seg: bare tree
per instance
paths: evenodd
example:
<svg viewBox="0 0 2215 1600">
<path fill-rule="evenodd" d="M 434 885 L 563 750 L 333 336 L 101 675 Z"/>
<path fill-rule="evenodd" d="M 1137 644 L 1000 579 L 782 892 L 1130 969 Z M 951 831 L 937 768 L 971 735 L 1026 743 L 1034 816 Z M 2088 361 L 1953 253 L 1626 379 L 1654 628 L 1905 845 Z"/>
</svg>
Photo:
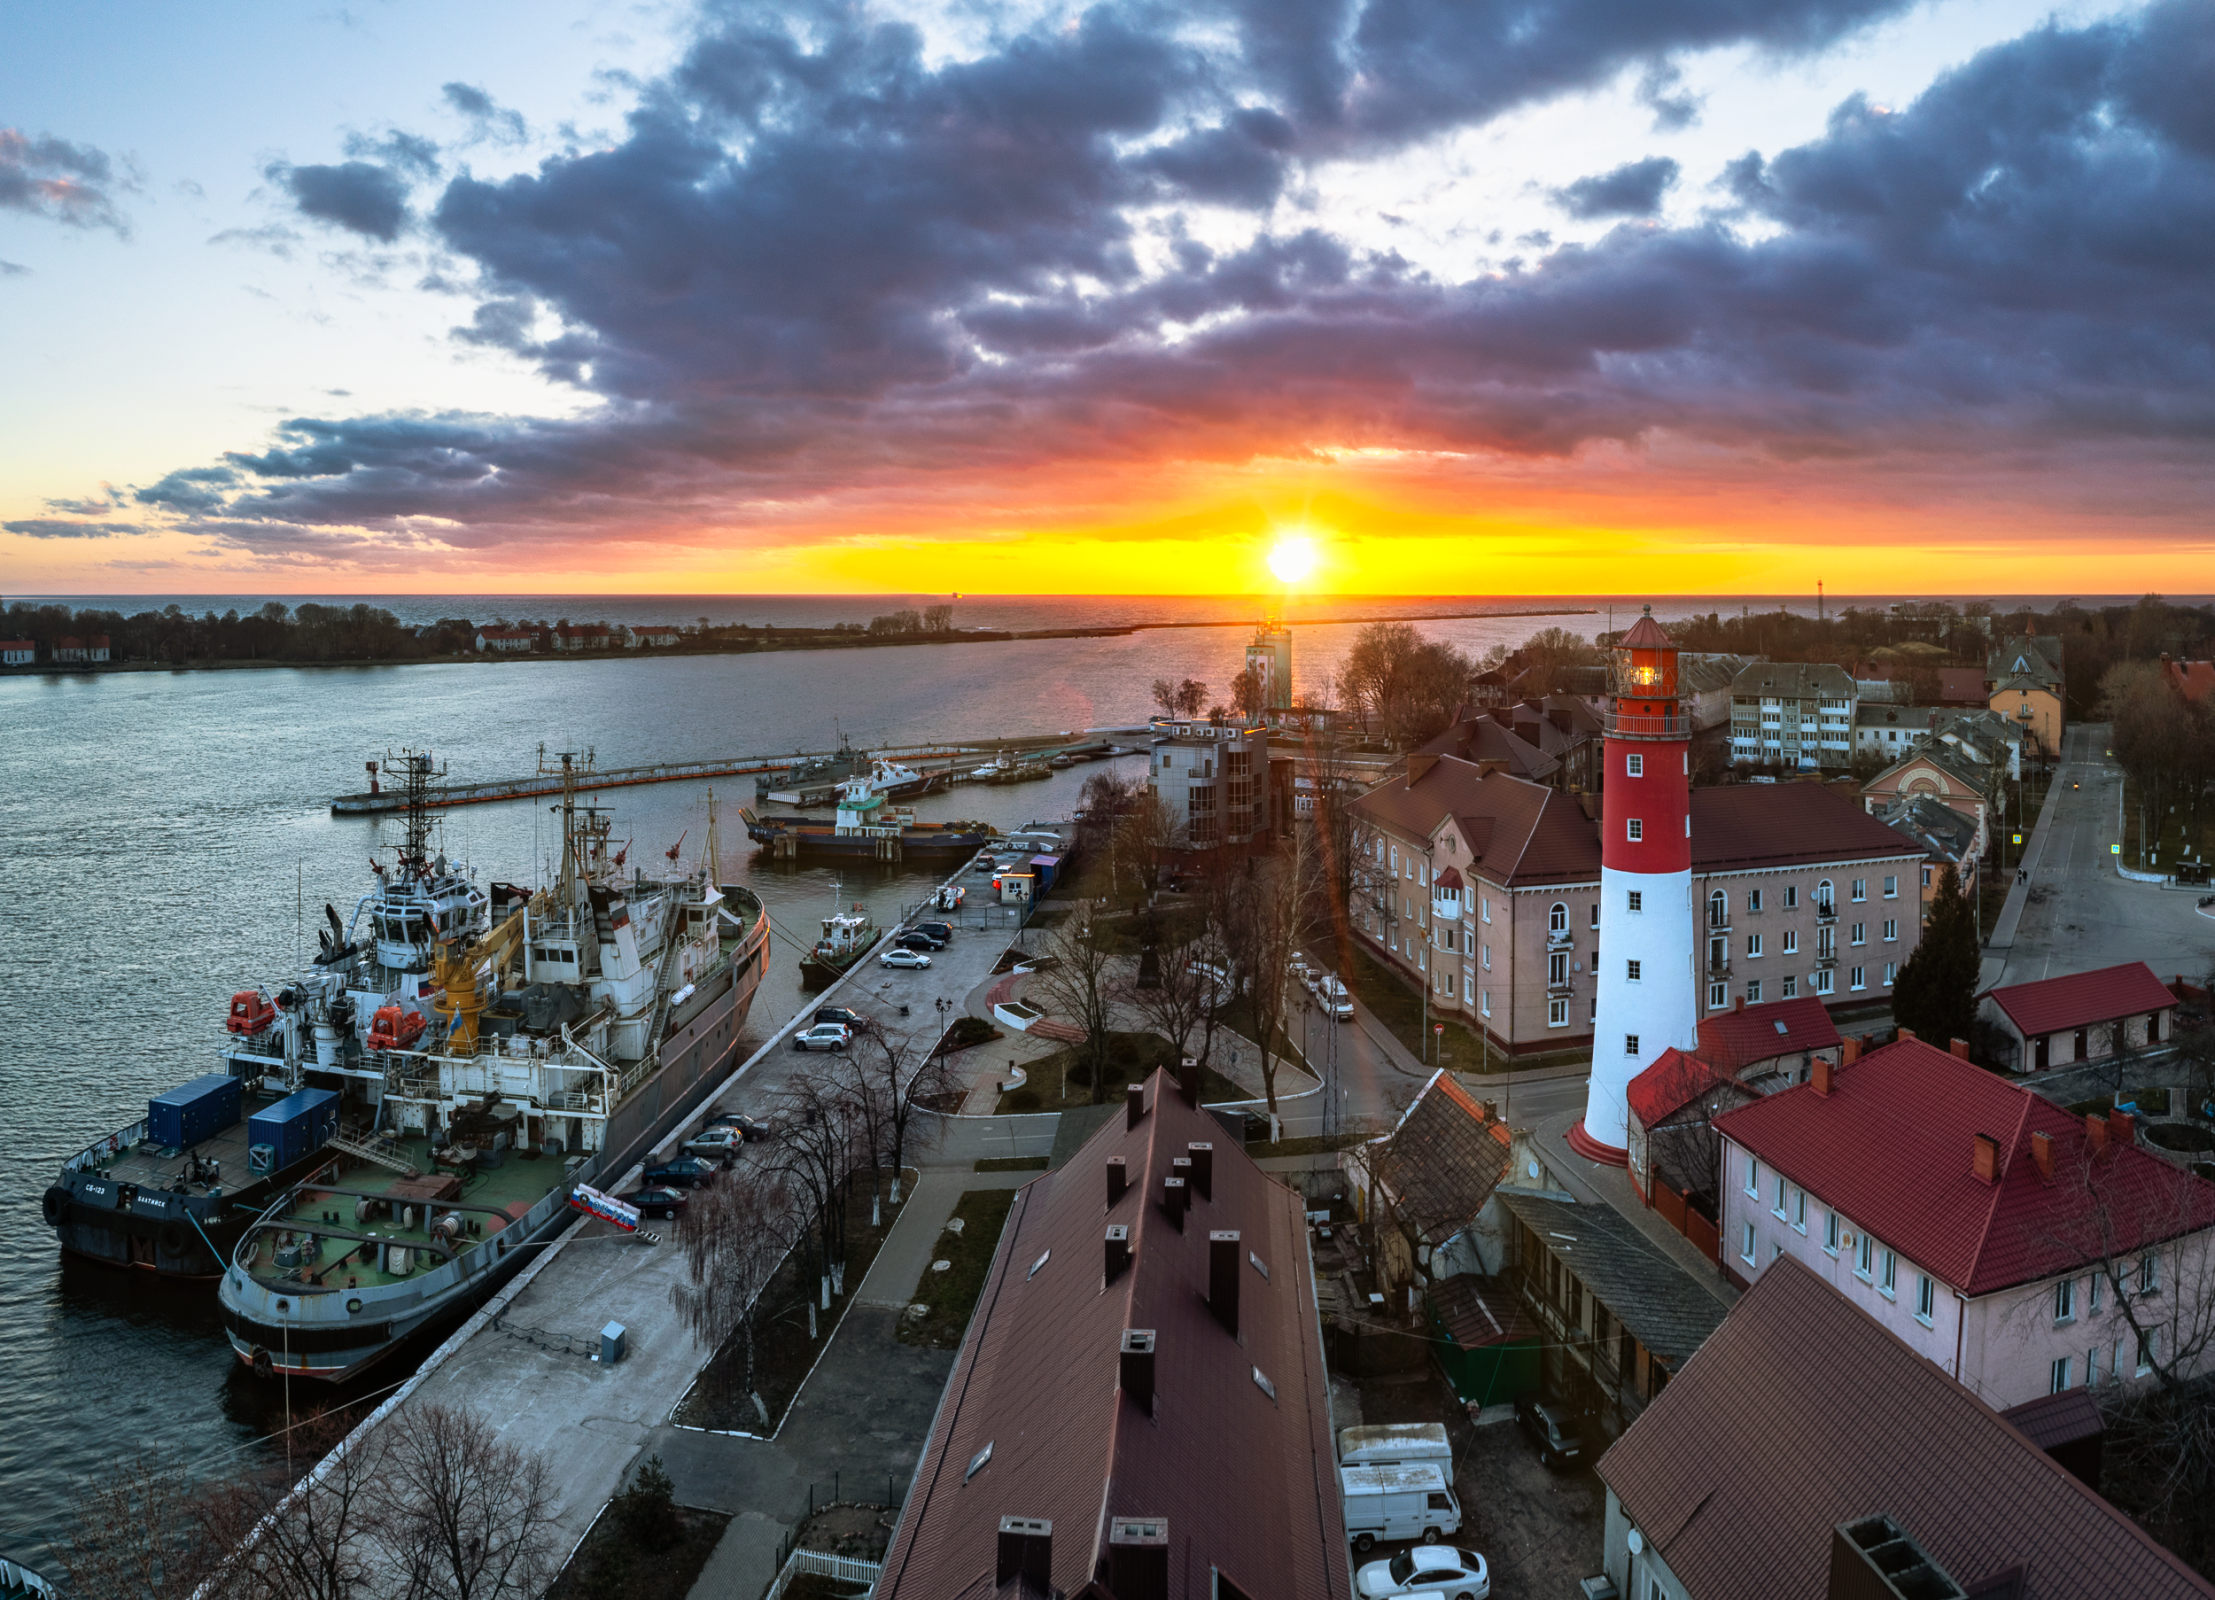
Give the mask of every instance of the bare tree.
<svg viewBox="0 0 2215 1600">
<path fill-rule="evenodd" d="M 1147 795 L 1145 779 L 1103 767 L 1089 774 L 1081 785 L 1077 807 L 1079 834 L 1083 849 L 1095 854 L 1106 853 L 1110 861 L 1111 878 L 1119 876 L 1112 845 L 1118 829 Z"/>
<path fill-rule="evenodd" d="M 1046 933 L 1044 959 L 1032 979 L 1027 992 L 1043 1002 L 1043 1009 L 1085 1032 L 1083 1041 L 1075 1047 L 1079 1060 L 1090 1068 L 1092 1104 L 1103 1103 L 1107 1093 L 1106 1080 L 1112 1039 L 1111 1016 L 1115 990 L 1115 959 L 1102 940 L 1094 904 L 1079 901 L 1066 921 Z"/>
<path fill-rule="evenodd" d="M 832 1292 L 843 1292 L 846 1242 L 846 1201 L 854 1164 L 862 1153 L 861 1114 L 851 1087 L 831 1077 L 808 1074 L 789 1078 L 779 1094 L 777 1121 L 782 1129 L 773 1161 L 803 1204 L 817 1251 L 822 1303 L 827 1307 Z"/>
<path fill-rule="evenodd" d="M 700 1345 L 713 1349 L 731 1348 L 733 1366 L 723 1369 L 728 1382 L 751 1399 L 766 1428 L 768 1414 L 756 1390 L 755 1361 L 759 1333 L 771 1310 L 763 1301 L 793 1243 L 799 1220 L 791 1193 L 779 1173 L 752 1163 L 742 1163 L 718 1182 L 698 1189 L 689 1203 L 680 1237 L 688 1278 L 671 1288 L 672 1301 L 682 1321 Z"/>
<path fill-rule="evenodd" d="M 1181 1056 L 1190 1055 L 1204 1067 L 1210 1065 L 1224 991 L 1214 973 L 1229 971 L 1230 958 L 1214 918 L 1206 918 L 1181 942 L 1161 951 L 1157 985 L 1132 990 L 1129 1000 L 1151 1028 L 1171 1043 Z"/>
<path fill-rule="evenodd" d="M 193 1524 L 197 1536 L 217 1565 L 198 1592 L 201 1600 L 349 1600 L 379 1592 L 388 1556 L 384 1522 L 388 1499 L 385 1452 L 391 1431 L 380 1426 L 355 1439 L 342 1416 L 327 1413 L 297 1426 L 295 1444 L 318 1465 L 295 1485 L 281 1469 L 235 1475 L 204 1489 L 195 1502 Z"/>
<path fill-rule="evenodd" d="M 381 1514 L 396 1581 L 389 1586 L 403 1600 L 498 1600 L 511 1596 L 534 1600 L 554 1574 L 555 1497 L 552 1473 L 544 1457 L 505 1442 L 491 1424 L 475 1412 L 429 1404 L 411 1408 L 402 1422 L 390 1426 Z"/>
<path fill-rule="evenodd" d="M 1232 706 L 1239 719 L 1249 721 L 1260 716 L 1264 709 L 1265 690 L 1262 674 L 1251 665 L 1240 671 L 1232 681 Z"/>
<path fill-rule="evenodd" d="M 191 1594 L 205 1573 L 205 1547 L 196 1536 L 192 1489 L 182 1465 L 143 1454 L 117 1461 L 78 1488 L 79 1518 L 70 1533 L 53 1550 L 73 1593 L 102 1600 L 179 1600 Z"/>
<path fill-rule="evenodd" d="M 1269 854 L 1249 857 L 1243 870 L 1219 875 L 1210 898 L 1230 958 L 1240 1007 L 1260 1051 L 1265 1097 L 1272 1115 L 1278 1114 L 1277 1073 L 1281 1060 L 1272 1049 L 1287 1008 L 1286 990 L 1292 956 L 1303 947 L 1309 910 L 1319 898 L 1314 883 L 1318 856 L 1306 831 L 1295 829 Z"/>
<path fill-rule="evenodd" d="M 916 1118 L 920 1102 L 952 1088 L 958 1076 L 946 1066 L 939 1039 L 927 1045 L 914 1035 L 878 1027 L 872 1028 L 857 1038 L 843 1065 L 863 1106 L 873 1164 L 889 1170 L 891 1202 L 899 1204 L 901 1175 L 907 1153 L 926 1142 Z"/>
<path fill-rule="evenodd" d="M 1384 869 L 1374 858 L 1379 834 L 1357 802 L 1366 788 L 1348 760 L 1343 744 L 1333 735 L 1310 737 L 1303 745 L 1300 760 L 1312 785 L 1313 804 L 1307 830 L 1315 860 L 1313 880 L 1321 901 L 1310 914 L 1315 933 L 1329 932 L 1336 947 L 1335 962 L 1341 972 L 1349 968 L 1363 900 L 1373 899 Z"/>
<path fill-rule="evenodd" d="M 1190 719 L 1198 717 L 1209 700 L 1208 685 L 1190 678 L 1177 681 L 1159 677 L 1152 684 L 1150 695 L 1165 717 Z"/>
<path fill-rule="evenodd" d="M 1127 813 L 1118 821 L 1111 844 L 1111 880 L 1119 890 L 1126 876 L 1142 891 L 1149 894 L 1155 890 L 1163 861 L 1179 842 L 1174 816 L 1167 804 L 1150 788 L 1134 797 Z"/>
<path fill-rule="evenodd" d="M 1364 625 L 1357 633 L 1339 675 L 1339 688 L 1348 708 L 1359 712 L 1365 729 L 1380 733 L 1394 747 L 1420 742 L 1442 730 L 1468 696 L 1476 666 L 1464 653 L 1444 642 L 1424 639 L 1410 623 L 1381 621 Z"/>
</svg>

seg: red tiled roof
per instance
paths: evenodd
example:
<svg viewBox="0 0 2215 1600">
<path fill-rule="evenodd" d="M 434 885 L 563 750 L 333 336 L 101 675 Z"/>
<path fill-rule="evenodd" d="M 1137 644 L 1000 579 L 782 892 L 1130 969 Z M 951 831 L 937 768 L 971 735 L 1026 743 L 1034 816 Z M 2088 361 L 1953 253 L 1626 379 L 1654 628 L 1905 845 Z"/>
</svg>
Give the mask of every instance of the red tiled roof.
<svg viewBox="0 0 2215 1600">
<path fill-rule="evenodd" d="M 1694 874 L 1819 862 L 1873 859 L 1884 857 L 1919 858 L 1921 854 L 1888 827 L 1819 783 L 1794 782 L 1770 785 L 1731 785 L 1691 790 L 1691 863 Z"/>
<path fill-rule="evenodd" d="M 2132 1145 L 2094 1158 L 2085 1121 L 2026 1089 L 1921 1041 L 1904 1039 L 1836 1070 L 1830 1095 L 1804 1084 L 1731 1111 L 1716 1120 L 1717 1130 L 1943 1282 L 1973 1296 L 2050 1276 L 2111 1252 L 2121 1254 L 2215 1224 L 2215 1187 Z M 1998 1142 L 1999 1182 L 1986 1184 L 1973 1171 L 1974 1139 L 1982 1133 Z M 2033 1155 L 2033 1134 L 2052 1138 L 2054 1178 L 2042 1177 Z"/>
<path fill-rule="evenodd" d="M 2025 1036 L 2034 1037 L 2153 1012 L 2174 1004 L 2174 998 L 2143 961 L 1997 988 L 1988 995 Z"/>
<path fill-rule="evenodd" d="M 1211 1567 L 1251 1596 L 1347 1597 L 1346 1548 L 1301 1196 L 1264 1175 L 1211 1115 L 1187 1105 L 1159 1072 L 1148 1082 L 1148 1111 L 1133 1130 L 1118 1113 L 1069 1162 L 1021 1190 L 951 1374 L 875 1592 L 883 1600 L 941 1600 L 973 1592 L 991 1595 L 999 1519 L 1011 1515 L 1052 1521 L 1051 1584 L 1072 1597 L 1088 1586 L 1105 1556 L 1111 1518 L 1165 1518 L 1170 1546 L 1168 1600 L 1201 1600 L 1212 1593 Z M 1212 1197 L 1194 1197 L 1180 1233 L 1159 1203 L 1171 1163 L 1193 1141 L 1213 1142 Z M 1239 1323 L 1235 1339 L 1209 1309 L 1210 1230 L 1238 1230 Z M 1155 1407 L 1150 1418 L 1119 1388 L 1119 1344 L 1126 1328 L 1155 1331 Z M 1128 1226 L 1133 1258 L 1113 1282 L 1103 1285 L 1103 1230 Z M 1131 1185 L 1113 1207 L 1106 1205 L 1105 1162 L 1123 1158 Z M 990 1443 L 990 1459 L 965 1478 L 967 1465 Z"/>
<path fill-rule="evenodd" d="M 1700 1053 L 1728 1076 L 1737 1077 L 1748 1064 L 1783 1054 L 1838 1047 L 1842 1039 L 1821 1000 L 1811 996 L 1755 1005 L 1702 1019 L 1697 1025 Z"/>
<path fill-rule="evenodd" d="M 1380 1181 L 1389 1192 L 1400 1219 L 1431 1245 L 1442 1244 L 1473 1222 L 1509 1170 L 1511 1137 L 1507 1124 L 1490 1118 L 1459 1084 L 1439 1070 L 1416 1097 L 1393 1132 L 1378 1143 L 1375 1166 Z"/>
<path fill-rule="evenodd" d="M 1449 865 L 1437 875 L 1434 881 L 1434 888 L 1458 890 L 1464 886 L 1464 881 L 1457 868 Z"/>
<path fill-rule="evenodd" d="M 1964 1589 L 2048 1600 L 2208 1600 L 2212 1588 L 1973 1394 L 1788 1255 L 1771 1264 L 1701 1349 L 1599 1461 L 1598 1471 L 1628 1517 L 1687 1591 L 1706 1600 L 1826 1600 L 1835 1526 L 1887 1513 Z M 1982 1582 L 2020 1564 L 2020 1587 L 1986 1591 Z"/>
<path fill-rule="evenodd" d="M 1937 671 L 1940 702 L 1947 704 L 1966 704 L 1983 705 L 1988 697 L 1983 671 L 1970 667 L 1939 667 Z"/>
<path fill-rule="evenodd" d="M 1659 647 L 1675 648 L 1675 644 L 1660 624 L 1653 619 L 1649 610 L 1618 637 L 1616 647 Z"/>
<path fill-rule="evenodd" d="M 1650 1129 L 1711 1091 L 1723 1081 L 1701 1057 L 1672 1047 L 1631 1079 L 1626 1091 L 1629 1110 L 1642 1127 Z"/>
<path fill-rule="evenodd" d="M 2215 693 L 2215 660 L 2164 660 L 2163 668 L 2170 682 L 2185 699 L 2196 702 L 2206 700 Z"/>
</svg>

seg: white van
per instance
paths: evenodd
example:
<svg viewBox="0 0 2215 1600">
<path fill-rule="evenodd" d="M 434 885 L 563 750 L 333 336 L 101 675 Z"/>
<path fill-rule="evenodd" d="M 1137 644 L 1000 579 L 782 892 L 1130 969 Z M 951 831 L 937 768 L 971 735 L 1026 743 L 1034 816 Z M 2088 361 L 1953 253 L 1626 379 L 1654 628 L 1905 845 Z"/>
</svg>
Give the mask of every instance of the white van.
<svg viewBox="0 0 2215 1600">
<path fill-rule="evenodd" d="M 1317 986 L 1316 992 L 1325 1009 L 1339 1021 L 1351 1020 L 1354 1010 L 1349 993 L 1343 982 L 1336 975 L 1325 974 Z"/>
<path fill-rule="evenodd" d="M 1452 1452 L 1445 1426 L 1440 1423 L 1355 1426 L 1341 1430 L 1338 1436 L 1339 1461 L 1342 1466 L 1392 1465 L 1419 1462 L 1434 1462 L 1451 1475 Z"/>
<path fill-rule="evenodd" d="M 1357 1552 L 1368 1552 L 1378 1541 L 1451 1538 L 1460 1529 L 1461 1513 L 1444 1468 L 1435 1461 L 1381 1466 L 1348 1466 L 1339 1468 L 1347 1534 Z"/>
</svg>

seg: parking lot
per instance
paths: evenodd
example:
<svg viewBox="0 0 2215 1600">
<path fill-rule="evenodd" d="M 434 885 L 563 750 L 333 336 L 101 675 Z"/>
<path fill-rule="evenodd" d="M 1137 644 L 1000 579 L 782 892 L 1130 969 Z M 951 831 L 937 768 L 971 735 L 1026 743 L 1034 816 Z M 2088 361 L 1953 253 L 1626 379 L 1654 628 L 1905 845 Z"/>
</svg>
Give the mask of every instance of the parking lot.
<svg viewBox="0 0 2215 1600">
<path fill-rule="evenodd" d="M 1431 1366 L 1419 1372 L 1366 1380 L 1360 1386 L 1362 1421 L 1368 1424 L 1444 1422 L 1455 1452 L 1455 1489 L 1464 1513 L 1463 1531 L 1452 1542 L 1483 1554 L 1490 1570 L 1491 1594 L 1498 1600 L 1576 1596 L 1578 1579 L 1600 1572 L 1605 1493 L 1589 1463 L 1571 1471 L 1555 1471 L 1543 1465 L 1529 1437 L 1511 1422 L 1473 1426 L 1441 1373 Z M 1381 1543 L 1363 1562 L 1388 1558 L 1405 1545 Z"/>
</svg>

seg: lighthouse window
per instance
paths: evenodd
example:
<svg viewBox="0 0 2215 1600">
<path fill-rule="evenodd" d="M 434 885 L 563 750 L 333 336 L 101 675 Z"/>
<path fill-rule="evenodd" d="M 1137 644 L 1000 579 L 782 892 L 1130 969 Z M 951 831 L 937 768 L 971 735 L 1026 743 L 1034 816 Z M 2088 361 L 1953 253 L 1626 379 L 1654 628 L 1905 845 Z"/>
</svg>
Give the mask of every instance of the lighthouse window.
<svg viewBox="0 0 2215 1600">
<path fill-rule="evenodd" d="M 1631 913 L 1640 913 L 1642 909 L 1642 891 L 1632 890 L 1627 892 L 1627 911 Z"/>
<path fill-rule="evenodd" d="M 1642 819 L 1633 818 L 1627 820 L 1626 825 L 1628 842 L 1640 842 L 1642 838 Z"/>
<path fill-rule="evenodd" d="M 1624 1054 L 1628 1057 L 1636 1057 L 1639 1053 L 1639 1035 L 1633 1033 L 1625 1035 Z"/>
<path fill-rule="evenodd" d="M 1641 962 L 1635 959 L 1626 961 L 1626 980 L 1635 983 L 1641 981 Z"/>
<path fill-rule="evenodd" d="M 1627 756 L 1627 776 L 1634 778 L 1643 777 L 1643 753 L 1632 753 Z"/>
</svg>

